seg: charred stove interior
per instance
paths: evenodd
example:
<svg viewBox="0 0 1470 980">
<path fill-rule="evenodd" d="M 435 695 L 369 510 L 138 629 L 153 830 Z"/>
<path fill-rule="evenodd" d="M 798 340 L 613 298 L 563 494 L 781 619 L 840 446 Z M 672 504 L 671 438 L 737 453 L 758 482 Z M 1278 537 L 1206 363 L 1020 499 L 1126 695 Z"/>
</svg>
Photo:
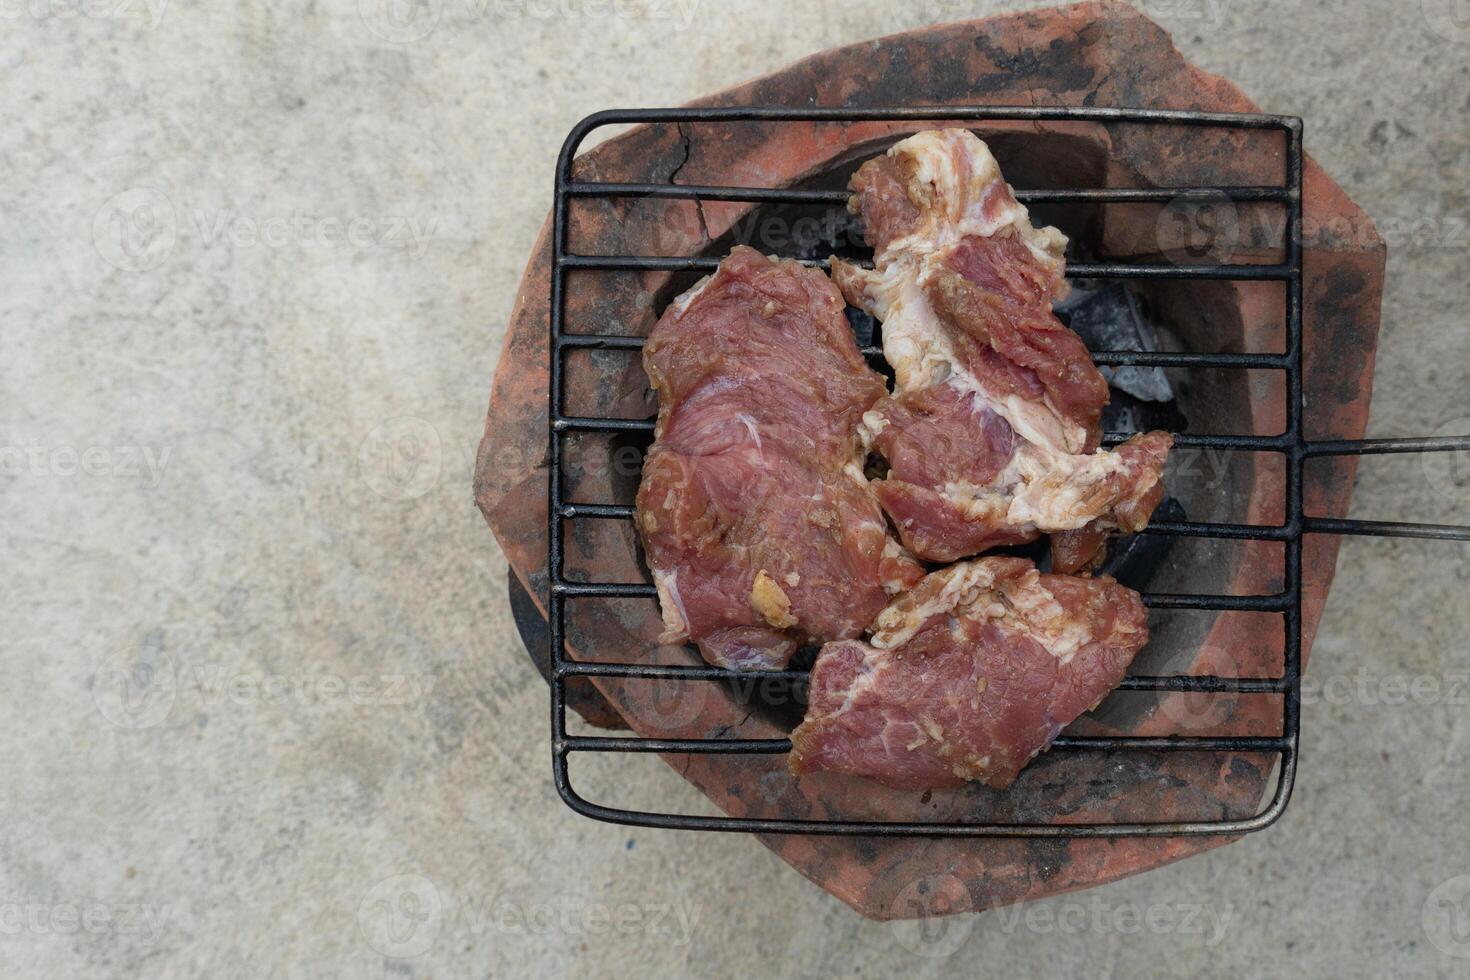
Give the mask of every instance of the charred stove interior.
<svg viewBox="0 0 1470 980">
<path fill-rule="evenodd" d="M 548 645 L 555 777 L 560 794 L 576 811 L 601 819 L 647 826 L 780 833 L 978 836 L 1124 836 L 1244 832 L 1268 826 L 1288 801 L 1296 767 L 1301 659 L 1301 542 L 1305 533 L 1375 533 L 1464 538 L 1464 528 L 1319 519 L 1302 513 L 1302 466 L 1309 456 L 1463 448 L 1452 440 L 1368 440 L 1314 444 L 1304 439 L 1301 388 L 1301 242 L 1288 233 L 1264 262 L 1229 262 L 1214 254 L 1159 255 L 1147 262 L 1111 260 L 1101 240 L 1102 209 L 1113 205 L 1202 208 L 1225 204 L 1283 208 L 1291 229 L 1301 226 L 1302 126 L 1297 118 L 1115 109 L 932 107 L 863 111 L 749 108 L 618 111 L 588 117 L 568 137 L 557 170 L 551 326 L 552 343 L 547 636 L 527 635 L 528 645 Z M 1278 759 L 1276 789 L 1265 809 L 1245 817 L 1205 815 L 1194 821 L 1114 823 L 973 820 L 927 823 L 878 820 L 782 820 L 694 816 L 609 808 L 585 800 L 572 789 L 567 762 L 571 752 L 782 753 L 790 747 L 783 739 L 665 739 L 570 735 L 566 723 L 566 684 L 592 677 L 660 678 L 687 684 L 712 684 L 788 732 L 800 719 L 804 698 L 763 699 L 767 686 L 707 665 L 663 666 L 573 660 L 566 644 L 566 604 L 584 597 L 653 597 L 651 581 L 623 583 L 573 581 L 564 572 L 564 526 L 583 520 L 631 520 L 638 475 L 624 473 L 613 483 L 613 501 L 567 500 L 562 491 L 562 443 L 577 432 L 608 433 L 611 447 L 647 448 L 653 420 L 565 413 L 565 359 L 576 350 L 638 352 L 642 338 L 587 333 L 564 325 L 566 276 L 632 269 L 669 272 L 652 303 L 655 316 L 740 242 L 819 265 L 828 255 L 872 259 L 845 205 L 847 179 L 858 166 L 901 136 L 864 144 L 797 184 L 777 189 L 575 182 L 570 162 L 584 137 L 599 125 L 658 122 L 742 121 L 912 121 L 909 132 L 939 124 L 967 126 L 987 141 L 1036 224 L 1054 224 L 1069 236 L 1068 273 L 1074 292 L 1056 311 L 1085 339 L 1113 389 L 1104 424 L 1110 445 L 1136 431 L 1164 427 L 1179 436 L 1163 502 L 1147 532 L 1113 541 L 1103 571 L 1145 594 L 1153 635 L 1122 686 L 1090 718 L 1103 730 L 1127 730 L 1168 694 L 1275 697 L 1282 707 L 1279 734 L 1138 736 L 1064 733 L 1050 751 L 1257 753 Z M 997 120 L 1225 127 L 1284 143 L 1285 179 L 1278 187 L 1106 187 L 1106 147 L 1067 132 L 986 131 Z M 725 234 L 694 256 L 586 256 L 568 252 L 568 212 L 573 200 L 591 197 L 673 198 L 752 202 L 753 207 Z M 1274 615 L 1282 626 L 1278 669 L 1247 677 L 1189 671 L 1215 618 L 1239 613 Z M 1223 292 L 1241 281 L 1281 290 L 1281 349 L 1247 352 L 1229 340 L 1239 329 Z M 1242 564 L 1260 561 L 1267 548 L 1276 562 L 1260 594 L 1231 594 Z M 857 339 L 873 366 L 883 371 L 880 324 L 849 308 Z M 757 672 L 799 686 L 810 658 L 785 671 Z M 779 248 L 766 247 L 759 228 L 793 229 Z M 1275 384 L 1277 411 L 1260 395 Z M 1214 465 L 1234 452 L 1246 465 Z M 1262 512 L 1262 492 L 1276 498 Z"/>
</svg>

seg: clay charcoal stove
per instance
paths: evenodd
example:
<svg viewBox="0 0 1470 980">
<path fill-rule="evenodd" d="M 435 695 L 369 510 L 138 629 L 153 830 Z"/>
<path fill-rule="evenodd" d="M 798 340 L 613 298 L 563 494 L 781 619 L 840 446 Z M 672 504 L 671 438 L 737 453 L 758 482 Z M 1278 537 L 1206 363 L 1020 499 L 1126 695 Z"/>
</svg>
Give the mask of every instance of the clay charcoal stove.
<svg viewBox="0 0 1470 980">
<path fill-rule="evenodd" d="M 1157 26 L 1124 6 L 1104 3 L 939 27 L 820 54 L 780 73 L 682 109 L 599 112 L 573 129 L 556 168 L 553 214 L 526 275 L 497 378 L 476 476 L 476 496 L 527 595 L 548 617 L 545 645 L 555 785 L 573 810 L 597 819 L 650 827 L 748 832 L 862 913 L 886 919 L 926 913 L 908 901 L 916 884 L 958 896 L 943 912 L 975 910 L 1114 879 L 1187 856 L 1272 824 L 1286 808 L 1298 764 L 1300 682 L 1344 533 L 1470 540 L 1466 527 L 1347 519 L 1356 456 L 1467 449 L 1470 439 L 1364 439 L 1385 251 L 1363 214 L 1302 151 L 1303 121 L 1264 114 L 1230 84 L 1187 65 Z M 739 244 L 824 266 L 826 257 L 872 261 L 843 215 L 852 172 L 908 134 L 939 127 L 968 128 L 990 144 L 1021 202 L 1076 243 L 1067 257 L 1075 298 L 1056 312 L 1083 336 L 1113 389 L 1103 446 L 1153 427 L 1173 432 L 1181 472 L 1165 474 L 1170 494 L 1145 532 L 1112 545 L 1112 570 L 1143 593 L 1152 638 L 1112 696 L 1071 725 L 1004 790 L 973 784 L 919 794 L 823 772 L 794 779 L 786 768 L 807 674 L 800 651 L 786 668 L 734 676 L 681 646 L 661 645 L 655 590 L 631 527 L 637 477 L 615 459 L 649 440 L 654 405 L 637 357 L 662 308 Z M 657 753 L 720 807 L 719 816 L 586 798 L 573 761 L 621 755 L 621 764 Z M 1237 234 L 1216 254 L 1194 255 L 1188 218 L 1202 207 L 1229 208 Z M 882 326 L 849 311 L 858 345 L 877 368 Z M 788 229 L 807 216 L 818 234 L 772 241 L 773 217 Z M 578 156 L 583 140 L 605 125 L 636 127 Z M 545 444 L 549 453 L 506 466 L 507 447 Z M 1362 228 L 1357 239 L 1329 238 L 1311 229 Z M 569 707 L 585 721 L 629 733 L 575 729 Z M 1016 52 L 1031 52 L 1026 73 L 1013 71 Z"/>
</svg>

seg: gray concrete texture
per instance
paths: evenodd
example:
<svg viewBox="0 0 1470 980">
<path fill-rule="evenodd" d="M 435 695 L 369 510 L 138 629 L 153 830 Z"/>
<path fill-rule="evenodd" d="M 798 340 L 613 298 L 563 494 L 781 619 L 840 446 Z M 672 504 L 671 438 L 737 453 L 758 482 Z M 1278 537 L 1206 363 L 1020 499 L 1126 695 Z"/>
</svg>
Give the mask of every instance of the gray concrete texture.
<svg viewBox="0 0 1470 980">
<path fill-rule="evenodd" d="M 1449 975 L 1470 969 L 1470 866 L 1464 808 L 1470 801 L 1470 607 L 1463 545 L 1350 539 L 1312 663 L 1297 797 L 1277 827 L 1194 860 L 1097 890 L 929 927 L 865 922 L 746 837 L 632 830 L 583 820 L 561 806 L 549 777 L 545 688 L 518 648 L 505 599 L 505 563 L 469 499 L 471 463 L 512 297 L 549 200 L 552 160 L 568 127 L 596 108 L 677 104 L 831 45 L 1025 6 L 982 3 L 424 0 L 417 21 L 379 1 L 208 4 L 169 0 L 19 0 L 5 5 L 0 113 L 0 425 L 5 571 L 0 630 L 10 674 L 0 689 L 0 972 L 7 976 L 506 976 Z M 1234 78 L 1266 109 L 1306 117 L 1308 149 L 1380 225 L 1391 246 L 1372 435 L 1470 431 L 1467 305 L 1470 24 L 1451 0 L 1396 4 L 1157 0 L 1143 4 L 1196 63 Z M 1400 458 L 1364 464 L 1353 516 L 1446 521 L 1470 517 L 1470 464 Z M 586 793 L 701 813 L 707 803 L 652 756 L 589 766 Z"/>
</svg>

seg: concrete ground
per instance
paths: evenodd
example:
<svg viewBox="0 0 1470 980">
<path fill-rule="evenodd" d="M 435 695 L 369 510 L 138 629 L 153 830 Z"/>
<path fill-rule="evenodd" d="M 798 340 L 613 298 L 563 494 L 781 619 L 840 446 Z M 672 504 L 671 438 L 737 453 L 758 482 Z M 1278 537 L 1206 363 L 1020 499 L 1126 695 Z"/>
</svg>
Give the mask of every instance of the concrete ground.
<svg viewBox="0 0 1470 980">
<path fill-rule="evenodd" d="M 831 45 L 1025 5 L 952 1 L 742 3 L 693 0 L 584 5 L 580 0 L 425 0 L 417 21 L 385 1 L 205 4 L 173 0 L 17 0 L 4 6 L 0 111 L 0 483 L 6 575 L 0 618 L 9 681 L 0 686 L 0 969 L 7 977 L 881 975 L 1450 975 L 1470 968 L 1470 684 L 1470 564 L 1461 544 L 1349 540 L 1316 651 L 1296 800 L 1275 829 L 1157 873 L 1023 909 L 919 927 L 864 922 L 747 838 L 621 829 L 573 816 L 549 781 L 545 689 L 518 648 L 506 606 L 504 561 L 470 502 L 470 467 L 512 294 L 549 202 L 551 162 L 567 128 L 599 107 L 674 104 Z M 1233 76 L 1265 109 L 1305 116 L 1308 148 L 1377 221 L 1392 244 L 1373 434 L 1470 431 L 1470 332 L 1466 331 L 1470 148 L 1470 26 L 1450 0 L 1384 5 L 1239 0 L 1151 0 L 1143 4 L 1199 65 Z M 1444 521 L 1470 518 L 1470 462 L 1405 458 L 1364 465 L 1355 516 Z M 648 805 L 699 808 L 699 796 L 653 758 L 631 758 L 589 775 L 589 792 L 621 786 Z"/>
</svg>

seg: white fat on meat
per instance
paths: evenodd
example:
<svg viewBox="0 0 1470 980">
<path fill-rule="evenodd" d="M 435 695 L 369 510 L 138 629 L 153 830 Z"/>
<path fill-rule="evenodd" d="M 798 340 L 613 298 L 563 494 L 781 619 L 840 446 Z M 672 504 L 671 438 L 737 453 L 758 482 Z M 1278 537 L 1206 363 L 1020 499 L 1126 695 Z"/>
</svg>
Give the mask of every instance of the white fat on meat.
<svg viewBox="0 0 1470 980">
<path fill-rule="evenodd" d="M 927 219 L 910 234 L 893 240 L 877 258 L 881 264 L 896 256 L 915 258 L 950 247 L 970 236 L 989 237 L 1007 227 L 1014 228 L 1036 258 L 1046 267 L 1059 267 L 1068 240 L 1064 234 L 1054 227 L 1034 228 L 1025 207 L 1016 200 L 988 146 L 966 130 L 950 129 L 921 132 L 898 143 L 888 151 L 890 155 L 906 155 L 915 165 L 911 186 L 927 199 L 916 202 Z"/>
<path fill-rule="evenodd" d="M 1083 528 L 1097 513 L 1086 504 L 1122 466 L 1122 458 L 1105 450 L 1084 453 L 1089 433 L 1056 409 L 1047 398 L 1037 402 L 1014 396 L 992 397 L 959 358 L 924 289 L 965 236 L 987 237 L 1011 227 L 1045 267 L 1061 268 L 1067 237 L 1054 227 L 1034 228 L 1025 207 L 1016 201 L 987 145 L 961 129 L 924 132 L 896 144 L 889 154 L 906 154 L 916 165 L 910 188 L 929 197 L 919 203 L 923 223 L 911 233 L 891 241 L 878 257 L 879 270 L 847 270 L 861 284 L 865 310 L 883 322 L 884 357 L 895 370 L 894 398 L 941 382 L 972 398 L 977 413 L 989 411 L 1003 418 L 1021 439 L 1008 467 L 986 487 L 957 481 L 945 486 L 946 495 L 976 518 L 1003 518 L 1006 526 L 1056 531 Z M 878 412 L 864 414 L 859 434 L 867 448 L 889 422 Z"/>
<path fill-rule="evenodd" d="M 950 615 L 997 620 L 1010 634 L 1030 636 L 1060 662 L 1068 664 L 1077 651 L 1093 638 L 1092 625 L 1068 615 L 1052 593 L 1040 583 L 1040 574 L 1034 569 L 1022 577 L 996 579 L 993 566 L 985 559 L 955 565 L 930 575 L 943 577 L 941 589 L 917 604 L 903 598 L 889 605 L 876 619 L 870 645 L 880 650 L 891 650 L 907 644 L 925 624 L 938 615 Z"/>
<path fill-rule="evenodd" d="M 1011 396 L 999 399 L 989 394 L 956 354 L 946 328 L 941 324 L 923 288 L 935 271 L 926 260 L 919 262 L 899 261 L 882 270 L 853 270 L 864 282 L 865 310 L 883 322 L 884 356 L 895 372 L 894 397 L 944 382 L 963 393 L 974 393 L 977 412 L 986 408 L 1003 418 L 1026 441 L 1060 454 L 1078 454 L 1086 446 L 1087 429 L 1065 418 L 1046 398 L 1040 403 Z M 881 431 L 876 413 L 865 413 L 863 438 L 867 444 Z"/>
<path fill-rule="evenodd" d="M 652 573 L 665 629 L 658 639 L 659 644 L 672 644 L 683 643 L 689 639 L 687 614 L 678 590 L 677 572 L 667 573 L 654 567 Z"/>
</svg>

